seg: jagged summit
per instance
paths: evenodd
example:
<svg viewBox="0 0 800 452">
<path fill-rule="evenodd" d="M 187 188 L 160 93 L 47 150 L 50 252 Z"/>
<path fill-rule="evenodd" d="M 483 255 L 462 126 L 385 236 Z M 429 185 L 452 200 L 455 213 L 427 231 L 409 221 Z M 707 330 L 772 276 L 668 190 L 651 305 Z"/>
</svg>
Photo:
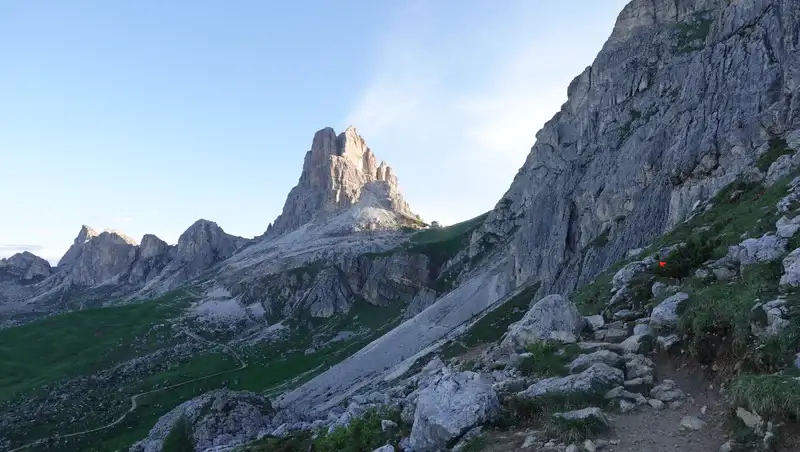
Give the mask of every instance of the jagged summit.
<svg viewBox="0 0 800 452">
<path fill-rule="evenodd" d="M 44 259 L 28 251 L 24 251 L 15 254 L 7 258 L 0 259 L 0 269 L 23 280 L 32 280 L 41 277 L 46 277 L 50 275 L 52 271 L 50 264 Z"/>
<path fill-rule="evenodd" d="M 266 237 L 275 237 L 292 231 L 313 220 L 327 218 L 359 203 L 365 190 L 369 191 L 375 200 L 370 204 L 416 222 L 420 221 L 418 216 L 413 213 L 400 192 L 397 179 L 392 169 L 385 162 L 380 162 L 354 127 L 350 126 L 342 133 L 337 135 L 333 128 L 327 127 L 315 132 L 311 148 L 306 154 L 302 171 L 298 184 L 289 193 L 281 215 L 275 221 L 267 231 Z"/>
</svg>

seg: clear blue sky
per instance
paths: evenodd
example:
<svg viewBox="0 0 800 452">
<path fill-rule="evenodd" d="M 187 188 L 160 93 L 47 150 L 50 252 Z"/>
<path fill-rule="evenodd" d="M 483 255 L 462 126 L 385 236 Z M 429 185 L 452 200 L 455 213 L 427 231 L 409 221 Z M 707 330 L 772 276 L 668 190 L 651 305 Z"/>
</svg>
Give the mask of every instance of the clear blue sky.
<svg viewBox="0 0 800 452">
<path fill-rule="evenodd" d="M 508 187 L 534 140 L 535 132 L 561 107 L 569 81 L 591 62 L 609 34 L 625 0 L 477 0 L 215 1 L 1 0 L 0 11 L 0 256 L 26 249 L 56 261 L 85 223 L 97 229 L 116 228 L 137 239 L 152 232 L 171 243 L 198 217 L 213 220 L 230 233 L 250 237 L 261 233 L 280 212 L 289 189 L 296 183 L 314 131 L 329 125 L 340 131 L 352 123 L 381 160 L 394 167 L 408 202 L 423 218 L 452 224 L 489 210 Z"/>
</svg>

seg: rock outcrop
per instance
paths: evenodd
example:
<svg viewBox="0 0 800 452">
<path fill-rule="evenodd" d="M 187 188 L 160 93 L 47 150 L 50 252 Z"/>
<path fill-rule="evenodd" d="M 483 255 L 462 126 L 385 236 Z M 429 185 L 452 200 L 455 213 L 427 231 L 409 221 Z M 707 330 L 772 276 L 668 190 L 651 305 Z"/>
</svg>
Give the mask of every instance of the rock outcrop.
<svg viewBox="0 0 800 452">
<path fill-rule="evenodd" d="M 12 277 L 25 281 L 30 281 L 39 280 L 48 276 L 53 272 L 48 261 L 27 251 L 19 253 L 15 254 L 8 258 L 0 259 L 0 272 L 3 272 Z"/>
<path fill-rule="evenodd" d="M 96 236 L 90 238 L 81 244 L 77 244 L 85 231 L 85 226 L 76 240 L 76 245 L 80 251 L 76 255 L 75 259 L 68 264 L 68 282 L 73 285 L 84 286 L 93 286 L 105 283 L 117 283 L 120 275 L 126 273 L 135 260 L 138 246 L 134 241 L 116 232 L 105 231 Z"/>
<path fill-rule="evenodd" d="M 448 444 L 462 436 L 471 428 L 493 420 L 500 414 L 500 405 L 497 395 L 490 385 L 482 379 L 481 375 L 469 372 L 442 375 L 420 392 L 417 403 L 410 443 L 412 450 L 422 452 L 433 452 L 443 450 Z"/>
<path fill-rule="evenodd" d="M 508 352 L 520 352 L 528 343 L 552 339 L 556 340 L 560 337 L 559 333 L 565 333 L 574 337 L 582 331 L 586 323 L 574 303 L 559 295 L 550 295 L 538 301 L 526 314 L 521 320 L 511 325 L 501 345 Z"/>
<path fill-rule="evenodd" d="M 215 390 L 183 403 L 160 418 L 144 440 L 138 442 L 130 448 L 130 452 L 154 452 L 161 451 L 165 440 L 172 430 L 179 422 L 183 422 L 188 439 L 196 450 L 206 450 L 216 446 L 233 446 L 251 441 L 270 431 L 272 408 L 268 400 L 262 396 L 251 392 L 240 392 L 225 390 Z"/>
<path fill-rule="evenodd" d="M 800 15 L 800 4 L 792 0 L 766 0 L 735 2 L 724 0 L 686 0 L 668 1 L 632 0 L 622 11 L 611 35 L 591 66 L 573 80 L 567 89 L 568 100 L 536 136 L 537 141 L 509 189 L 473 237 L 471 249 L 462 254 L 468 260 L 488 238 L 511 241 L 504 261 L 509 289 L 533 278 L 543 282 L 539 294 L 567 293 L 592 278 L 631 249 L 643 246 L 689 215 L 698 202 L 705 200 L 753 166 L 755 160 L 769 150 L 772 137 L 788 136 L 800 126 L 800 48 L 797 25 Z"/>
<path fill-rule="evenodd" d="M 265 238 L 272 238 L 288 233 L 313 220 L 322 221 L 360 203 L 364 206 L 376 208 L 395 214 L 395 222 L 403 225 L 415 226 L 421 223 L 419 217 L 413 213 L 400 192 L 397 179 L 392 169 L 383 162 L 379 163 L 373 153 L 352 126 L 337 136 L 332 128 L 324 128 L 315 134 L 311 148 L 306 154 L 302 171 L 298 184 L 289 193 L 282 213 L 265 233 Z M 376 221 L 371 228 L 381 228 L 380 221 Z"/>
<path fill-rule="evenodd" d="M 71 266 L 79 257 L 85 244 L 90 240 L 98 235 L 96 231 L 87 225 L 83 225 L 73 243 L 64 255 L 59 261 L 57 266 L 60 268 Z"/>
</svg>

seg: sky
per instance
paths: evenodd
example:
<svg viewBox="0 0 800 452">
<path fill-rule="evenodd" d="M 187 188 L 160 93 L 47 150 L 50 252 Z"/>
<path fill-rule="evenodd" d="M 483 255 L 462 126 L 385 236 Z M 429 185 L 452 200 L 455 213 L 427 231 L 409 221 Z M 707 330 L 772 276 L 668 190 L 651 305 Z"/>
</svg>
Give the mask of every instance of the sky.
<svg viewBox="0 0 800 452">
<path fill-rule="evenodd" d="M 216 0 L 111 2 L 104 0 L 1 0 L 0 5 L 0 196 L 0 258 L 26 249 L 56 263 L 85 223 L 98 230 L 113 228 L 137 239 L 150 232 L 173 244 L 187 227 L 201 217 L 216 222 L 228 233 L 246 237 L 259 236 L 281 211 L 287 194 L 298 178 L 315 131 L 331 125 L 338 133 L 352 124 L 378 157 L 394 168 L 407 201 L 424 220 L 450 224 L 471 218 L 492 208 L 509 186 L 533 144 L 536 131 L 561 108 L 570 81 L 591 63 L 609 35 L 626 0 L 370 0 L 271 2 L 252 0 L 225 2 Z"/>
</svg>

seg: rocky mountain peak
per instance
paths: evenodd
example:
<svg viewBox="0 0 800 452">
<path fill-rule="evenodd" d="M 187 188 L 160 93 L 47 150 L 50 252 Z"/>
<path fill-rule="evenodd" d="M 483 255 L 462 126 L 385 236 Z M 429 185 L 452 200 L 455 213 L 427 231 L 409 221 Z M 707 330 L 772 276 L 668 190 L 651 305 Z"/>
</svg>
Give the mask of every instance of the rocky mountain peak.
<svg viewBox="0 0 800 452">
<path fill-rule="evenodd" d="M 98 233 L 92 228 L 86 225 L 82 225 L 80 230 L 72 245 L 60 260 L 57 265 L 59 267 L 70 266 L 76 261 L 80 254 L 85 243 L 98 235 Z"/>
<path fill-rule="evenodd" d="M 381 194 L 378 204 L 382 207 L 404 217 L 419 220 L 402 197 L 395 174 L 387 164 L 379 161 L 355 128 L 351 126 L 338 136 L 333 128 L 327 127 L 316 132 L 313 139 L 311 148 L 306 154 L 302 171 L 298 184 L 289 193 L 282 213 L 275 221 L 267 232 L 267 236 L 277 236 L 290 232 L 315 219 L 323 219 L 357 204 L 366 186 L 380 184 L 381 188 L 374 188 L 369 192 Z"/>
<path fill-rule="evenodd" d="M 37 278 L 41 278 L 49 276 L 52 272 L 51 266 L 48 261 L 27 251 L 17 253 L 8 258 L 0 259 L 0 269 L 24 280 L 31 280 Z"/>
<path fill-rule="evenodd" d="M 167 251 L 169 247 L 167 243 L 156 236 L 152 234 L 145 234 L 142 238 L 139 253 L 140 259 L 145 259 L 160 255 Z"/>
</svg>

